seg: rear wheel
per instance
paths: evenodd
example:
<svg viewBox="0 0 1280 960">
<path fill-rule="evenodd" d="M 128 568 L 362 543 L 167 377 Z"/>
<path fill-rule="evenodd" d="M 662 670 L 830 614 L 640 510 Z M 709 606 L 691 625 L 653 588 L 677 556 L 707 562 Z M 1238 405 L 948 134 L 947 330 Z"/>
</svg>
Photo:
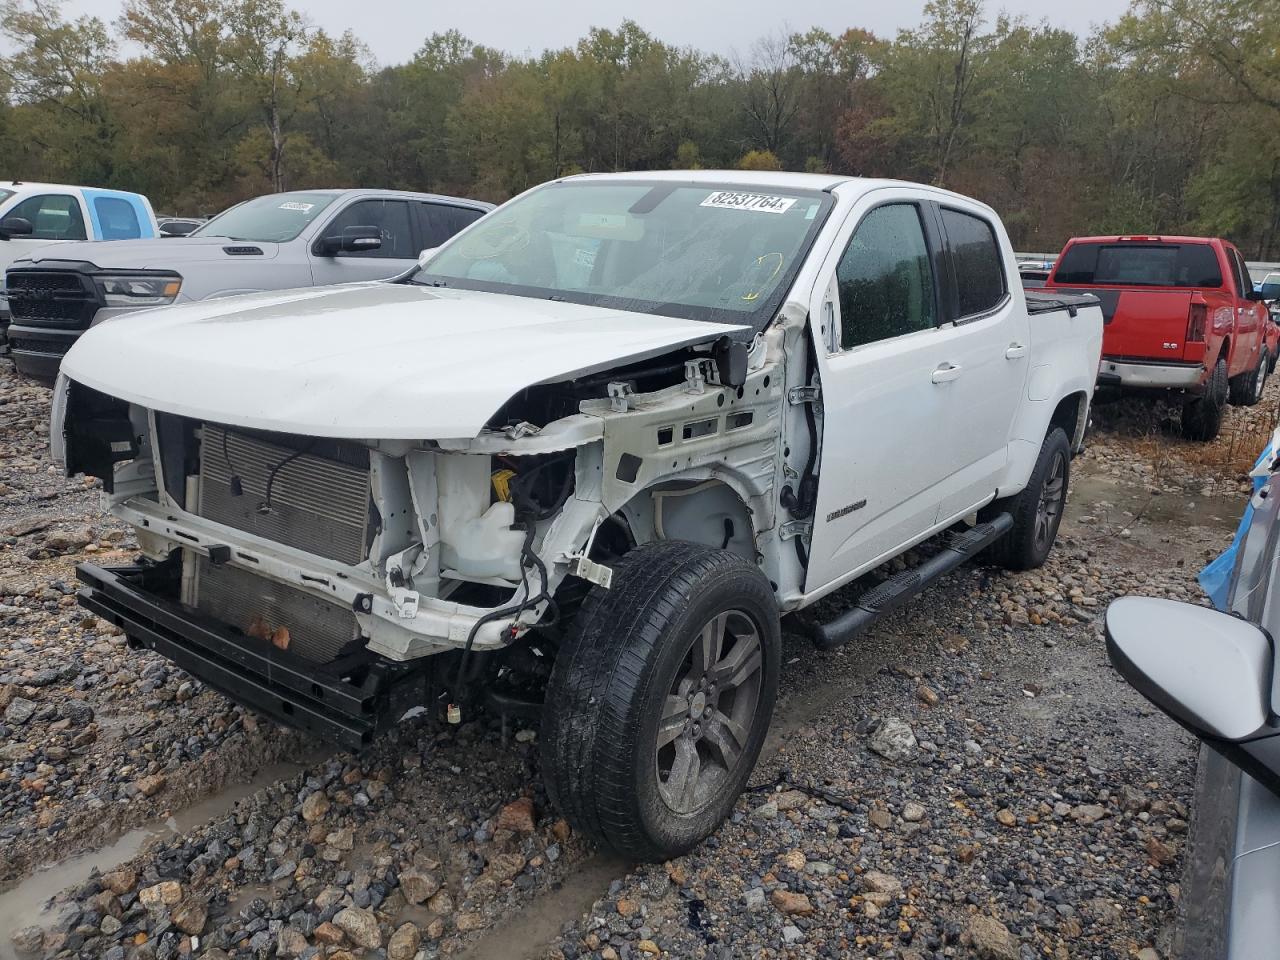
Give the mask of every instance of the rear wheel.
<svg viewBox="0 0 1280 960">
<path fill-rule="evenodd" d="M 1192 441 L 1206 442 L 1215 439 L 1220 431 L 1229 388 L 1225 358 L 1219 358 L 1215 364 L 1202 394 L 1187 400 L 1182 408 L 1181 423 L 1183 436 Z"/>
<path fill-rule="evenodd" d="M 1240 375 L 1230 381 L 1230 404 L 1238 406 L 1251 406 L 1256 404 L 1261 398 L 1268 371 L 1268 365 L 1265 346 L 1260 356 L 1258 365 L 1249 373 Z"/>
<path fill-rule="evenodd" d="M 780 627 L 772 587 L 759 570 L 734 554 L 691 543 L 664 541 L 638 546 L 615 564 L 612 589 L 594 588 L 581 609 L 555 664 L 546 697 L 541 738 L 544 774 L 552 800 L 573 827 L 631 859 L 649 861 L 669 859 L 689 850 L 719 826 L 731 811 L 755 763 L 766 734 L 775 702 L 780 664 Z"/>
<path fill-rule="evenodd" d="M 1014 522 L 1011 530 L 987 550 L 986 558 L 998 565 L 1013 570 L 1030 570 L 1043 565 L 1052 550 L 1065 507 L 1070 475 L 1070 447 L 1065 431 L 1054 426 L 1046 436 L 1027 486 L 1014 496 L 995 501 L 983 510 L 981 519 L 1005 512 L 1011 513 Z"/>
</svg>

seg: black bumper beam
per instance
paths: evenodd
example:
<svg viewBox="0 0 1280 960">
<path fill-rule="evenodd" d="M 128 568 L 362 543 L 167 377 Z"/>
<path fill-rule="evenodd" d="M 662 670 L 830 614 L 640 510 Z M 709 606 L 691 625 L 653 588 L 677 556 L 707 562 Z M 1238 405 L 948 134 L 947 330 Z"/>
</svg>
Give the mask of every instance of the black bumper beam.
<svg viewBox="0 0 1280 960">
<path fill-rule="evenodd" d="M 80 604 L 123 631 L 133 643 L 150 648 L 234 701 L 268 715 L 280 723 L 304 730 L 349 749 L 361 749 L 412 707 L 425 704 L 428 694 L 427 660 L 402 665 L 368 653 L 345 658 L 331 666 L 313 663 L 292 653 L 238 633 L 215 621 L 147 590 L 148 579 L 157 569 L 139 566 L 110 568 L 84 563 L 77 566 Z"/>
</svg>

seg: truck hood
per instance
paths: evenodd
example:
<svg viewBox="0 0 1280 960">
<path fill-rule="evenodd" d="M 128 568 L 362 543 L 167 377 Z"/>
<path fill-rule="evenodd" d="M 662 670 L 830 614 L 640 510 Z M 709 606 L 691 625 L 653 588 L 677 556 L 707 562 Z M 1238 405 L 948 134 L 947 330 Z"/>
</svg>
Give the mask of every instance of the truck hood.
<svg viewBox="0 0 1280 960">
<path fill-rule="evenodd" d="M 305 435 L 353 439 L 450 439 L 475 437 L 505 401 L 525 387 L 603 370 L 748 328 L 498 294 L 385 283 L 364 283 L 257 294 L 145 311 L 100 323 L 81 337 L 62 361 L 61 372 L 83 385 L 148 408 L 245 427 Z"/>
<path fill-rule="evenodd" d="M 279 244 L 254 241 L 238 241 L 217 237 L 174 238 L 78 242 L 72 244 L 53 244 L 30 253 L 21 263 L 47 264 L 52 261 L 88 262 L 104 270 L 137 269 L 177 269 L 180 273 L 182 265 L 193 262 L 242 261 L 251 256 L 255 260 L 274 258 L 278 254 Z M 228 253 L 226 248 L 257 248 L 262 254 Z"/>
</svg>

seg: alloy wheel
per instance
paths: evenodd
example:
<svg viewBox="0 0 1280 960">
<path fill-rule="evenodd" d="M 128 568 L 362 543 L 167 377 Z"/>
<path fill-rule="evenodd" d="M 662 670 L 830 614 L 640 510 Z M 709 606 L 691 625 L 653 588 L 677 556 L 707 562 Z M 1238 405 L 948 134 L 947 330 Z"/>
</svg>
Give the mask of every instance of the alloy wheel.
<svg viewBox="0 0 1280 960">
<path fill-rule="evenodd" d="M 1055 455 L 1042 487 L 1037 507 L 1034 538 L 1037 548 L 1044 550 L 1055 534 L 1065 502 L 1066 490 L 1066 456 L 1060 452 Z"/>
<path fill-rule="evenodd" d="M 755 721 L 763 676 L 763 651 L 760 631 L 748 614 L 733 608 L 716 616 L 693 636 L 665 700 L 656 740 L 656 760 L 659 794 L 666 805 L 677 814 L 692 814 L 712 801 L 740 763 Z"/>
</svg>

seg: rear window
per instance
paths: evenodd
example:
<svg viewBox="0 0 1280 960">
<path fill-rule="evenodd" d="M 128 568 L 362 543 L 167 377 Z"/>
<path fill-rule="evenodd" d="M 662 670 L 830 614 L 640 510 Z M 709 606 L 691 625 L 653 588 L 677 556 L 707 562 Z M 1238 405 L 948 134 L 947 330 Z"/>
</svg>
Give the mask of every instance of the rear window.
<svg viewBox="0 0 1280 960">
<path fill-rule="evenodd" d="M 1069 285 L 1087 285 L 1100 284 L 1163 287 L 1221 287 L 1223 281 L 1215 251 L 1209 244 L 1129 243 L 1079 243 L 1071 246 L 1062 257 L 1054 277 L 1054 283 Z"/>
<path fill-rule="evenodd" d="M 102 232 L 103 239 L 109 240 L 122 239 L 134 239 L 141 237 L 141 229 L 134 206 L 124 199 L 112 197 L 96 197 L 93 202 Z"/>
</svg>

